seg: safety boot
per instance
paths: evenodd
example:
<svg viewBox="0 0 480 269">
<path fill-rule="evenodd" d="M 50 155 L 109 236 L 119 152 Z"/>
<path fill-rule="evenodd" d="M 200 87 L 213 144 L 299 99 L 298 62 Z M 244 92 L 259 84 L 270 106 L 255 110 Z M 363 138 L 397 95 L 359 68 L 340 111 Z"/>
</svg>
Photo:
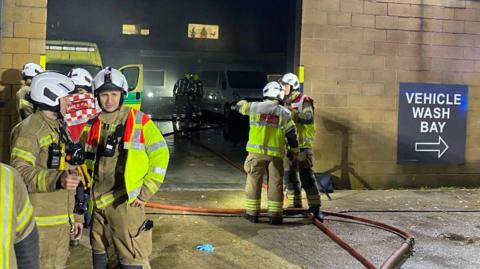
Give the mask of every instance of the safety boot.
<svg viewBox="0 0 480 269">
<path fill-rule="evenodd" d="M 251 215 L 247 213 L 245 213 L 244 216 L 244 218 L 251 222 L 252 223 L 258 223 L 259 221 L 259 216 L 257 215 Z"/>
<path fill-rule="evenodd" d="M 283 224 L 283 217 L 281 216 L 273 216 L 269 217 L 269 224 L 272 225 L 279 225 Z"/>
<path fill-rule="evenodd" d="M 320 209 L 320 206 L 311 206 L 309 209 L 310 212 L 319 220 L 323 223 L 326 217 L 325 214 L 322 213 Z"/>
<path fill-rule="evenodd" d="M 93 253 L 93 268 L 96 269 L 107 269 L 107 253 Z"/>
</svg>

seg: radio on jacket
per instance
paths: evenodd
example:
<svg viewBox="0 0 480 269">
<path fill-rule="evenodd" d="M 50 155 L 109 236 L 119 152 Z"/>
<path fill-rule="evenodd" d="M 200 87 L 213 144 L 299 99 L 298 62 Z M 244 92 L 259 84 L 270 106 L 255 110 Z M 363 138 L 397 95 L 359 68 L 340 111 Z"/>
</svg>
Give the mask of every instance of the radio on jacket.
<svg viewBox="0 0 480 269">
<path fill-rule="evenodd" d="M 62 159 L 62 155 L 61 146 L 57 143 L 53 143 L 49 145 L 48 152 L 48 156 L 47 165 L 48 169 L 59 169 L 61 165 Z"/>
</svg>

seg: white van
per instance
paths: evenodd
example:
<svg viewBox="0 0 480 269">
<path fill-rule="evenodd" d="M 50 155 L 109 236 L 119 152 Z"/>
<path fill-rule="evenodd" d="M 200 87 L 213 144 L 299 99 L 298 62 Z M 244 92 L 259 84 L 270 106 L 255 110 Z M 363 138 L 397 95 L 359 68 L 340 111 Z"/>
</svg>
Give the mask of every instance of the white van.
<svg viewBox="0 0 480 269">
<path fill-rule="evenodd" d="M 241 65 L 223 65 L 225 66 L 214 68 L 206 68 L 198 72 L 203 83 L 203 87 L 202 110 L 208 113 L 216 113 L 225 116 L 229 113 L 231 105 L 240 100 L 259 101 L 263 99 L 262 90 L 267 82 L 267 76 L 260 68 Z"/>
</svg>

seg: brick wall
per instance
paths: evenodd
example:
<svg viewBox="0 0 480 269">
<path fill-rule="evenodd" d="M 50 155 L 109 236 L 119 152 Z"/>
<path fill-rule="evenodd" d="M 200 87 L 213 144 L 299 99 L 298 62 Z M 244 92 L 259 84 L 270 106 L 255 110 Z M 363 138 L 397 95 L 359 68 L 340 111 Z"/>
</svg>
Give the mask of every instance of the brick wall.
<svg viewBox="0 0 480 269">
<path fill-rule="evenodd" d="M 27 62 L 39 62 L 40 54 L 44 53 L 46 30 L 47 0 L 3 0 L 1 34 L 0 42 L 1 46 L 0 53 L 0 103 L 4 103 L 0 107 L 0 161 L 7 162 L 9 158 L 9 132 L 19 119 L 16 113 L 15 94 L 21 85 L 21 76 L 20 71 L 23 65 Z"/>
<path fill-rule="evenodd" d="M 317 137 L 314 151 L 316 159 L 315 170 L 320 171 L 339 168 L 334 174 L 343 176 L 339 184 L 356 188 L 373 188 L 437 186 L 480 186 L 480 164 L 480 108 L 480 1 L 457 0 L 303 0 L 303 7 L 300 63 L 305 66 L 305 92 L 316 100 Z M 398 101 L 399 82 L 459 83 L 469 85 L 469 104 L 467 128 L 465 165 L 396 165 Z"/>
</svg>

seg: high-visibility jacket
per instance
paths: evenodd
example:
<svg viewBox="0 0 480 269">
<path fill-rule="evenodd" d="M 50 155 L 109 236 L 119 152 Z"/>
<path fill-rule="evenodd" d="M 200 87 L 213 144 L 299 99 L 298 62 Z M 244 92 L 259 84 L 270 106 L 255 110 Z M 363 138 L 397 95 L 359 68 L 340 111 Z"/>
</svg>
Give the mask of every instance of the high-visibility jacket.
<svg viewBox="0 0 480 269">
<path fill-rule="evenodd" d="M 15 254 L 14 245 L 20 242 L 28 236 L 32 232 L 35 227 L 35 223 L 33 217 L 33 208 L 29 200 L 27 191 L 24 184 L 21 179 L 19 174 L 11 167 L 0 163 L 0 200 L 2 201 L 0 204 L 0 268 L 8 269 L 17 268 L 17 263 Z"/>
<path fill-rule="evenodd" d="M 143 112 L 130 108 L 129 114 L 124 125 L 124 131 L 121 140 L 123 144 L 123 149 L 127 150 L 124 173 L 125 191 L 128 196 L 128 202 L 131 203 L 138 197 L 144 201 L 150 199 L 158 190 L 165 177 L 167 167 L 169 160 L 169 154 L 168 147 L 161 133 L 150 118 Z M 101 120 L 97 117 L 87 122 L 81 139 L 85 142 L 87 155 L 92 156 L 86 163 L 88 168 L 91 172 L 95 170 L 95 160 L 101 156 L 95 156 L 99 147 L 101 126 Z M 113 190 L 111 194 L 102 198 L 94 203 L 98 208 L 102 208 L 112 203 L 116 199 L 122 196 L 123 191 Z M 117 166 L 115 162 L 108 165 Z M 102 180 L 94 178 L 92 184 L 97 180 Z"/>
<path fill-rule="evenodd" d="M 240 114 L 249 115 L 249 125 L 250 123 L 249 138 L 246 148 L 247 152 L 255 153 L 284 158 L 286 147 L 286 133 L 296 128 L 293 122 L 289 111 L 277 103 L 277 101 L 269 100 L 261 102 L 246 103 L 239 108 Z"/>
<path fill-rule="evenodd" d="M 311 112 L 313 117 L 311 123 L 306 124 L 301 122 L 298 117 L 294 117 L 293 119 L 295 123 L 297 131 L 299 146 L 299 148 L 312 148 L 315 136 L 314 112 L 313 101 L 309 96 L 299 93 L 293 100 L 290 104 L 291 109 L 299 112 L 297 113 L 304 113 L 308 111 Z"/>
<path fill-rule="evenodd" d="M 77 215 L 73 216 L 74 200 L 74 192 L 63 189 L 57 189 L 57 183 L 60 179 L 62 171 L 58 169 L 49 169 L 47 165 L 49 154 L 49 146 L 53 143 L 59 143 L 59 125 L 58 120 L 48 119 L 41 110 L 36 112 L 15 126 L 11 134 L 11 143 L 12 147 L 10 164 L 19 172 L 23 179 L 30 194 L 30 199 L 33 205 L 35 212 L 35 219 L 38 226 L 43 226 L 62 225 L 67 224 L 75 218 L 76 221 L 82 221 L 83 216 Z M 65 169 L 69 169 L 67 163 Z M 61 153 L 65 156 L 65 152 Z"/>
<path fill-rule="evenodd" d="M 30 92 L 30 86 L 25 85 L 19 89 L 16 94 L 17 104 L 17 111 L 20 117 L 20 120 L 24 120 L 26 118 L 34 112 L 34 108 L 33 105 L 27 97 L 29 96 Z"/>
</svg>

